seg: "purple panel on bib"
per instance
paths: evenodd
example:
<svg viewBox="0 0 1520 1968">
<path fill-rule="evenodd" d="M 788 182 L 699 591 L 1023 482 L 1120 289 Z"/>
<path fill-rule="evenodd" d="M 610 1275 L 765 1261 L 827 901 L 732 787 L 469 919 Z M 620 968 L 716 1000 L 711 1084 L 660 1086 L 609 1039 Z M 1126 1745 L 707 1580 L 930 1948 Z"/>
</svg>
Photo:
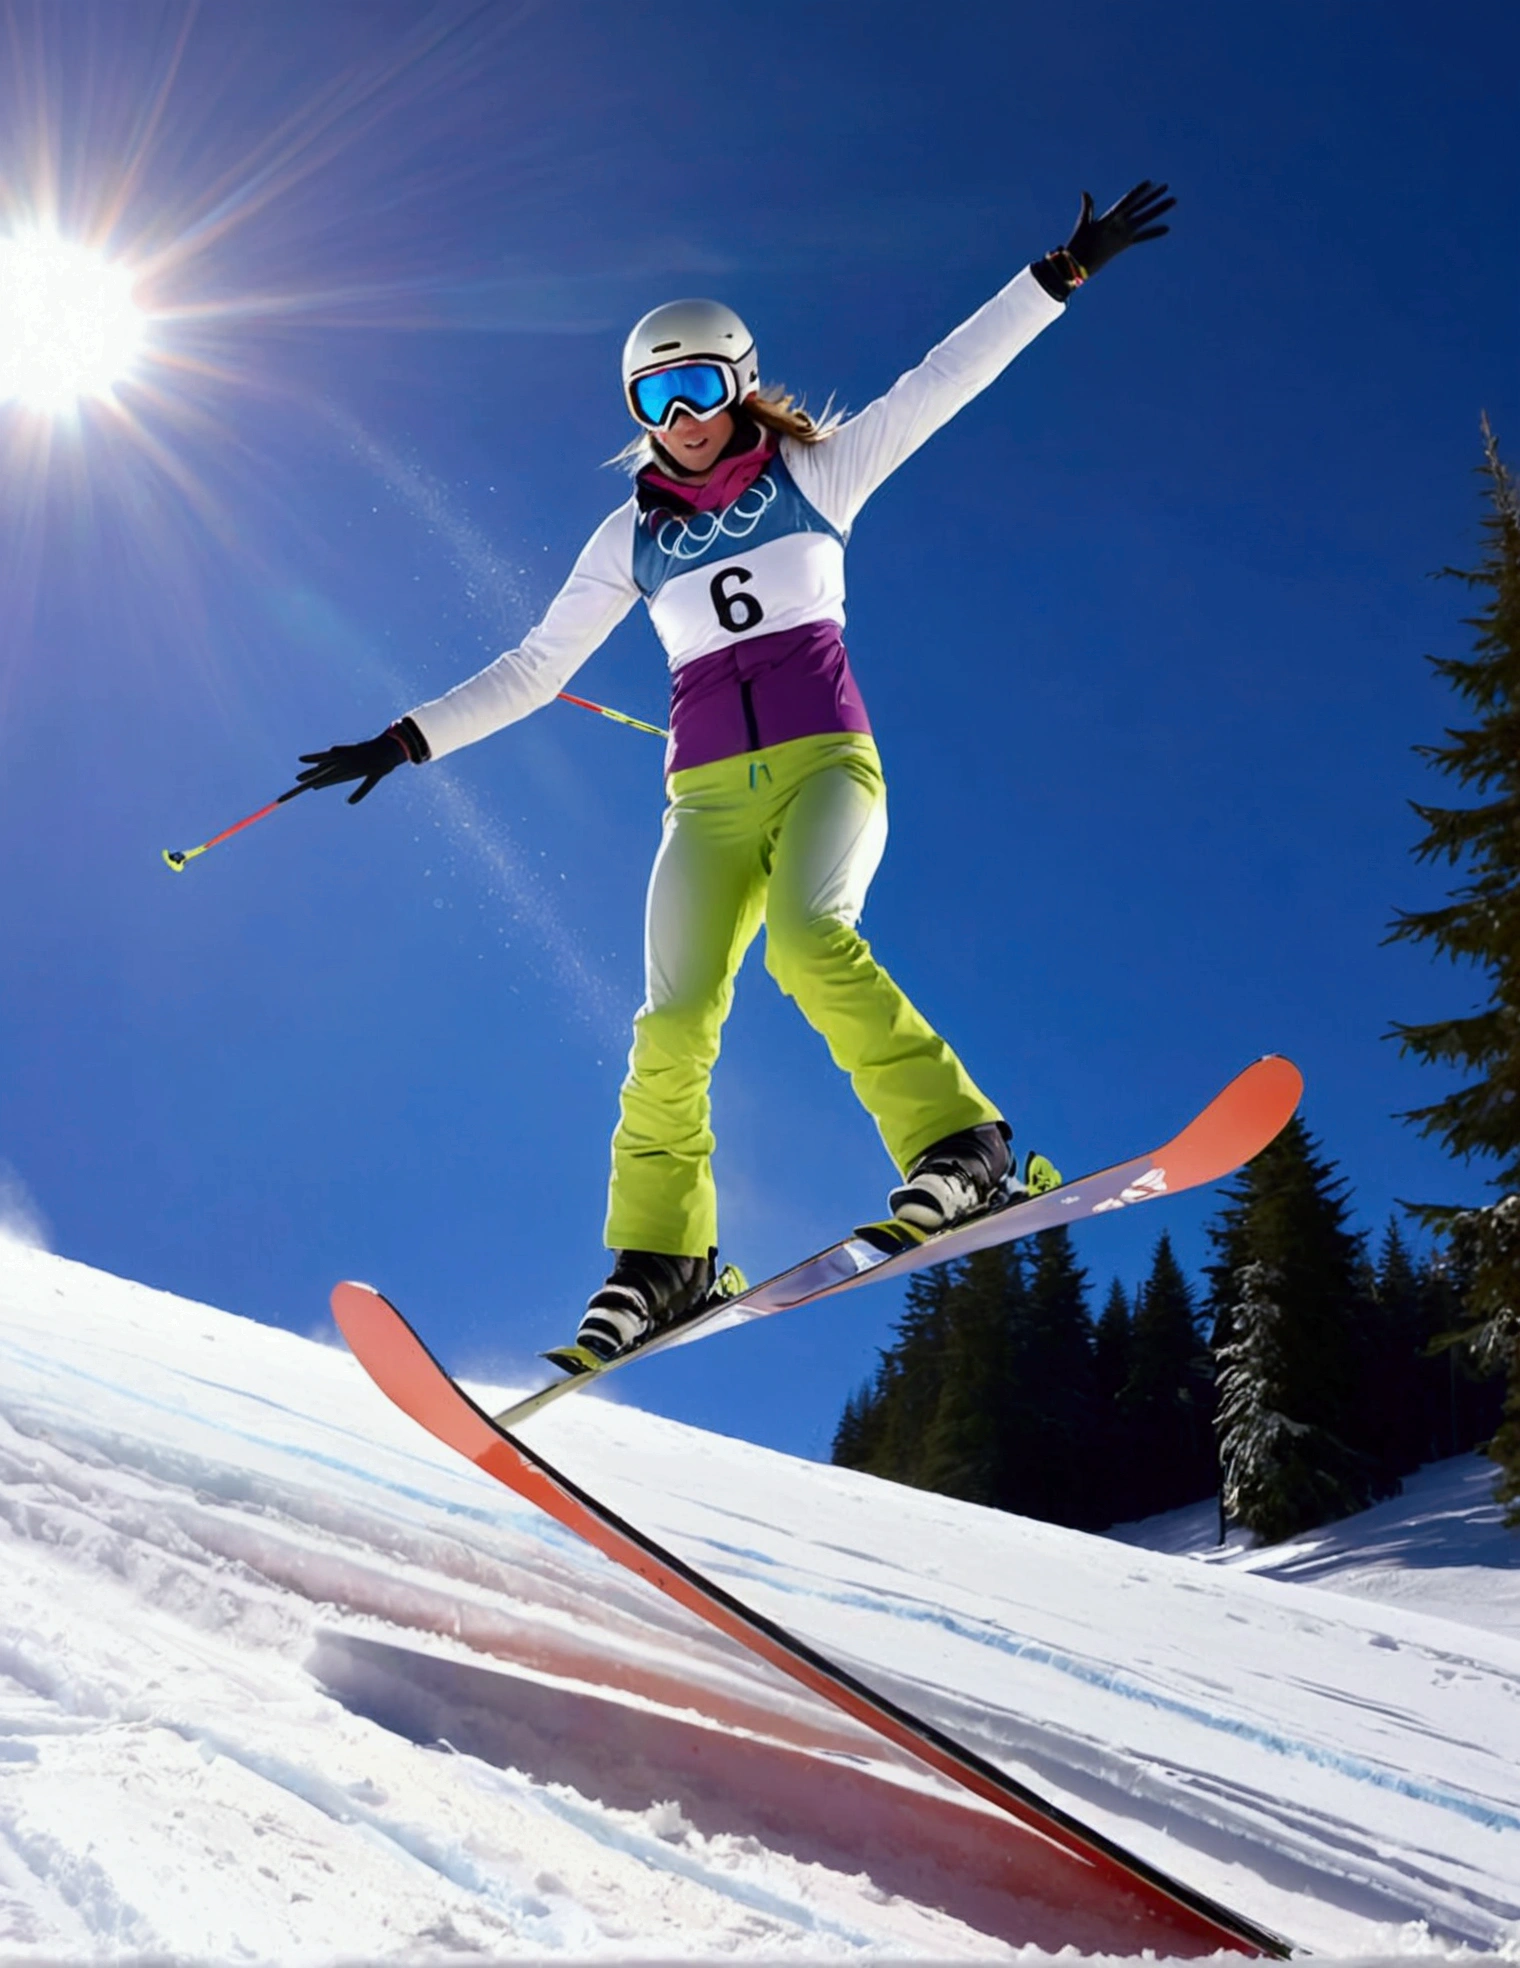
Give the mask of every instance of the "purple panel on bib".
<svg viewBox="0 0 1520 1968">
<path fill-rule="evenodd" d="M 870 733 L 871 727 L 837 623 L 818 622 L 733 644 L 689 663 L 678 672 L 673 682 L 667 772 L 687 769 L 804 737 L 837 732 Z"/>
</svg>

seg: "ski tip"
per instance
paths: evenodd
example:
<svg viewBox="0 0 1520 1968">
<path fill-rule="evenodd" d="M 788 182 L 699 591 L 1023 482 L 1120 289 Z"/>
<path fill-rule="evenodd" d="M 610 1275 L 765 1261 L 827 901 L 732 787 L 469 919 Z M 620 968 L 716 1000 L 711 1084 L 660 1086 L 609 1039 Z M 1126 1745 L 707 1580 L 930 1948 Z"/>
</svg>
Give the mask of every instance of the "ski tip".
<svg viewBox="0 0 1520 1968">
<path fill-rule="evenodd" d="M 1283 1125 L 1294 1112 L 1302 1098 L 1305 1084 L 1303 1072 L 1293 1060 L 1283 1054 L 1267 1053 L 1246 1070 L 1259 1087 L 1263 1102 L 1283 1114 Z"/>
<path fill-rule="evenodd" d="M 1291 1120 L 1300 1103 L 1304 1087 L 1303 1074 L 1293 1061 L 1280 1054 L 1267 1054 L 1246 1068 L 1178 1135 L 1154 1153 L 1156 1163 L 1164 1168 L 1171 1190 L 1199 1186 L 1222 1179 L 1246 1163 L 1268 1146 Z"/>
<path fill-rule="evenodd" d="M 342 1280 L 332 1288 L 329 1295 L 329 1307 L 331 1316 L 352 1349 L 354 1345 L 354 1334 L 392 1317 L 400 1318 L 397 1308 L 375 1287 L 362 1281 Z"/>
<path fill-rule="evenodd" d="M 337 1304 L 341 1297 L 353 1293 L 379 1299 L 384 1296 L 377 1287 L 365 1281 L 349 1279 L 341 1281 L 333 1287 L 330 1296 L 330 1302 Z"/>
</svg>

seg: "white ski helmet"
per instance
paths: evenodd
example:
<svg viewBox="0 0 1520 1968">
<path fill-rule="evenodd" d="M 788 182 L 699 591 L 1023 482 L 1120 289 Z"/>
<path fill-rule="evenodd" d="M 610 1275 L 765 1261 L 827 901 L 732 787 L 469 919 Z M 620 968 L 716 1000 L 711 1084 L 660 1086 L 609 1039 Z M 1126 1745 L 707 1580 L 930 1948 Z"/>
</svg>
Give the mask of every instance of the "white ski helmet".
<svg viewBox="0 0 1520 1968">
<path fill-rule="evenodd" d="M 758 388 L 758 360 L 752 335 L 740 317 L 727 306 L 711 300 L 691 299 L 667 303 L 644 315 L 628 336 L 623 352 L 622 371 L 625 400 L 638 421 L 647 422 L 637 411 L 631 386 L 640 377 L 691 362 L 713 362 L 732 378 L 732 392 L 723 408 L 741 402 Z"/>
</svg>

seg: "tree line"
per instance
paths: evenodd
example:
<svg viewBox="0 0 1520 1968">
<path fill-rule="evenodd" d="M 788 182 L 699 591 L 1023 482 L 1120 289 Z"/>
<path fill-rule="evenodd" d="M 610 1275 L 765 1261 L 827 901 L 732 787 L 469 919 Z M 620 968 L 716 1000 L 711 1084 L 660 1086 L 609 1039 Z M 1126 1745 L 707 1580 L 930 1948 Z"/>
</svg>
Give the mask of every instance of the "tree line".
<svg viewBox="0 0 1520 1968">
<path fill-rule="evenodd" d="M 1483 1445 L 1499 1469 L 1496 1493 L 1520 1528 L 1520 497 L 1485 420 L 1483 550 L 1476 568 L 1442 570 L 1478 595 L 1472 655 L 1430 659 L 1472 718 L 1420 752 L 1470 796 L 1465 806 L 1414 805 L 1425 831 L 1414 853 L 1453 868 L 1455 886 L 1440 908 L 1396 914 L 1389 939 L 1421 942 L 1477 972 L 1489 1001 L 1463 1016 L 1393 1027 L 1389 1035 L 1412 1057 L 1468 1075 L 1459 1089 L 1403 1118 L 1442 1141 L 1457 1160 L 1496 1163 L 1497 1202 L 1414 1211 L 1436 1241 L 1417 1258 L 1395 1219 L 1373 1255 L 1348 1220 L 1346 1184 L 1299 1117 L 1224 1190 L 1204 1280 L 1188 1281 L 1164 1232 L 1133 1301 L 1117 1280 L 1094 1318 L 1088 1280 L 1063 1229 L 918 1274 L 908 1283 L 905 1310 L 871 1380 L 847 1401 L 832 1447 L 836 1463 L 1074 1528 L 1100 1529 L 1217 1494 L 1222 1515 L 1271 1543 L 1388 1497 L 1421 1462 Z"/>
<path fill-rule="evenodd" d="M 1115 1279 L 1095 1317 L 1090 1285 L 1065 1228 L 917 1274 L 908 1282 L 905 1311 L 871 1381 L 848 1401 L 832 1445 L 836 1463 L 1074 1528 L 1095 1530 L 1218 1495 L 1229 1518 L 1271 1542 L 1388 1497 L 1423 1462 L 1472 1448 L 1490 1438 L 1499 1420 L 1501 1380 L 1465 1343 L 1441 1344 L 1464 1325 L 1468 1279 L 1445 1248 L 1416 1257 L 1396 1220 L 1389 1222 L 1375 1256 L 1348 1223 L 1344 1182 L 1298 1117 L 1229 1187 L 1208 1238 L 1215 1258 L 1199 1284 L 1188 1279 L 1164 1230 L 1134 1297 Z"/>
</svg>

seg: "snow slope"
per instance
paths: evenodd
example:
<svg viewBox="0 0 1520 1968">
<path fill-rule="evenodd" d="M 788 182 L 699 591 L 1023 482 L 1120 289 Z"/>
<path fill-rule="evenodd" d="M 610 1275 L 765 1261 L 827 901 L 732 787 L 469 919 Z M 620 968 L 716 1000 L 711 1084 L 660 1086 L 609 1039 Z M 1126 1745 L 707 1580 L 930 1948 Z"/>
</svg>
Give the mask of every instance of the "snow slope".
<svg viewBox="0 0 1520 1968">
<path fill-rule="evenodd" d="M 1334 1589 L 1483 1627 L 1520 1640 L 1520 1536 L 1505 1529 L 1493 1495 L 1497 1471 L 1489 1460 L 1473 1453 L 1425 1468 L 1406 1480 L 1398 1497 L 1342 1521 L 1273 1546 L 1254 1549 L 1247 1535 L 1235 1530 L 1219 1545 L 1215 1504 L 1195 1505 L 1117 1529 L 1110 1535 L 1147 1548 L 1193 1556 L 1205 1562 L 1249 1570 L 1256 1576 L 1303 1583 L 1325 1583 Z"/>
<path fill-rule="evenodd" d="M 344 1352 L 0 1243 L 0 1957 L 27 1960 L 169 1952 L 216 1959 L 683 1958 L 1005 1957 L 1009 1946 L 1131 1952 L 1097 1911 L 1060 1913 L 1019 1890 L 1001 1815 L 966 1801 L 670 1605 L 433 1443 L 379 1396 Z M 748 1447 L 586 1396 L 542 1415 L 531 1438 L 551 1459 L 730 1589 L 1155 1863 L 1317 1951 L 1346 1958 L 1471 1947 L 1520 1956 L 1520 1638 L 1393 1604 L 1035 1525 Z"/>
</svg>

